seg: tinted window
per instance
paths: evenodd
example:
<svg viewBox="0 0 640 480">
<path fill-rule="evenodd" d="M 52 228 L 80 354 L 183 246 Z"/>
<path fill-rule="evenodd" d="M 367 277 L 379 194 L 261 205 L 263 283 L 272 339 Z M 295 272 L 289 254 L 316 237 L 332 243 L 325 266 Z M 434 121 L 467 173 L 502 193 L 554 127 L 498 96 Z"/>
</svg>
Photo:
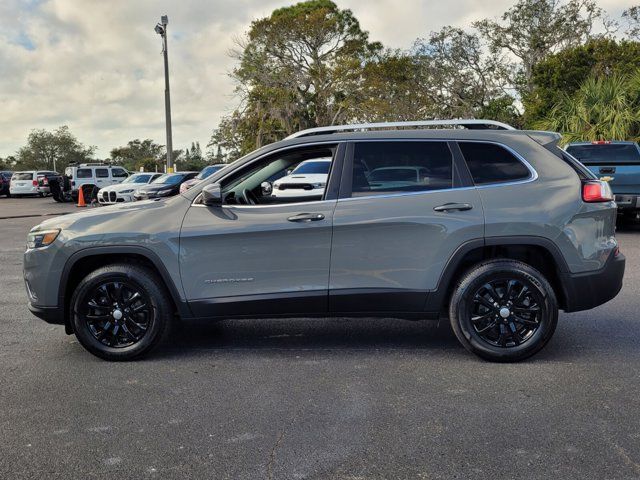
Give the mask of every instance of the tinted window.
<svg viewBox="0 0 640 480">
<path fill-rule="evenodd" d="M 33 180 L 33 173 L 25 172 L 17 172 L 19 173 L 14 173 L 12 177 L 12 180 Z"/>
<path fill-rule="evenodd" d="M 91 169 L 87 168 L 79 168 L 77 171 L 77 178 L 90 178 L 92 177 L 92 173 Z"/>
<path fill-rule="evenodd" d="M 451 188 L 453 183 L 452 179 L 453 175 L 452 156 L 446 142 L 399 142 L 365 142 L 356 144 L 354 150 L 354 158 L 352 188 L 353 196 L 362 196 L 389 193 L 396 193 L 433 190 Z"/>
<path fill-rule="evenodd" d="M 632 163 L 636 163 L 640 162 L 640 153 L 635 144 L 593 144 L 589 145 L 578 145 L 568 146 L 566 151 L 586 165 L 617 164 Z"/>
<path fill-rule="evenodd" d="M 109 178 L 107 177 L 109 176 L 108 169 L 104 168 L 98 168 L 95 170 L 96 176 L 96 177 L 101 178 Z"/>
<path fill-rule="evenodd" d="M 293 174 L 328 174 L 330 169 L 331 161 L 325 161 L 317 162 L 311 161 L 313 162 L 304 162 L 294 169 Z"/>
<path fill-rule="evenodd" d="M 119 168 L 113 168 L 112 171 L 112 177 L 117 178 L 121 178 L 128 177 L 128 176 L 127 172 L 123 169 Z"/>
<path fill-rule="evenodd" d="M 134 183 L 141 184 L 148 183 L 151 177 L 151 175 L 147 174 L 136 174 L 129 177 L 121 183 Z"/>
<path fill-rule="evenodd" d="M 473 178 L 476 185 L 481 185 L 522 180 L 529 178 L 531 174 L 528 168 L 511 153 L 505 148 L 495 144 L 470 142 L 460 142 L 459 144 Z"/>
</svg>

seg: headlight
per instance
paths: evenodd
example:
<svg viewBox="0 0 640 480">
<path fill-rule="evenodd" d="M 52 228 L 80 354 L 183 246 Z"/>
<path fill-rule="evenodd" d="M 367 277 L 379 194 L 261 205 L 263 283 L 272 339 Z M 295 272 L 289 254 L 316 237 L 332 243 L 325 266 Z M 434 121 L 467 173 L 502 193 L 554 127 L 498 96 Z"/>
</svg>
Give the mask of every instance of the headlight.
<svg viewBox="0 0 640 480">
<path fill-rule="evenodd" d="M 317 182 L 319 183 L 314 183 L 311 185 L 315 188 L 322 188 L 326 186 L 326 182 Z"/>
<path fill-rule="evenodd" d="M 118 193 L 125 194 L 131 193 L 135 190 L 133 189 L 126 189 L 128 190 L 123 190 Z"/>
<path fill-rule="evenodd" d="M 156 193 L 159 195 L 166 195 L 171 193 L 172 191 L 171 189 L 167 189 L 165 190 L 161 190 Z"/>
<path fill-rule="evenodd" d="M 27 248 L 31 249 L 45 247 L 53 243 L 59 234 L 62 229 L 48 229 L 50 230 L 33 231 L 28 234 Z"/>
</svg>

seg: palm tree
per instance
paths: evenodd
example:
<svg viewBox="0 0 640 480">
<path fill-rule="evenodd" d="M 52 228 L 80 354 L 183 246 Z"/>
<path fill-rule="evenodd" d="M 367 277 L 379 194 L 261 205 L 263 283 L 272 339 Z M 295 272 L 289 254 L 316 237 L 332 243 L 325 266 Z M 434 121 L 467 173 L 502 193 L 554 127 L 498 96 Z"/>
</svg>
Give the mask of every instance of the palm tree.
<svg viewBox="0 0 640 480">
<path fill-rule="evenodd" d="M 571 96 L 565 95 L 553 108 L 546 118 L 537 123 L 536 128 L 557 131 L 563 134 L 563 142 L 609 140 L 637 140 L 640 135 L 640 69 L 634 75 L 625 76 L 590 77 L 581 85 L 580 89 Z"/>
</svg>

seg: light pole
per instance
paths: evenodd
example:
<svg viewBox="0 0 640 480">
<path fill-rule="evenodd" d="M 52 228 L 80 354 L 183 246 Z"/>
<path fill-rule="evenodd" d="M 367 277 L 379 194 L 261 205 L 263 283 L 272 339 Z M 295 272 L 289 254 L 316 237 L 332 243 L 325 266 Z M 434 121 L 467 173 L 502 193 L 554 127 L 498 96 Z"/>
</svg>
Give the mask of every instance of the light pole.
<svg viewBox="0 0 640 480">
<path fill-rule="evenodd" d="M 166 15 L 162 15 L 160 23 L 155 26 L 155 32 L 162 37 L 163 45 L 164 68 L 165 84 L 165 102 L 166 124 L 166 147 L 167 151 L 166 155 L 167 167 L 167 173 L 173 172 L 172 147 L 172 134 L 171 119 L 170 96 L 169 75 L 168 64 L 167 33 L 168 18 Z"/>
</svg>

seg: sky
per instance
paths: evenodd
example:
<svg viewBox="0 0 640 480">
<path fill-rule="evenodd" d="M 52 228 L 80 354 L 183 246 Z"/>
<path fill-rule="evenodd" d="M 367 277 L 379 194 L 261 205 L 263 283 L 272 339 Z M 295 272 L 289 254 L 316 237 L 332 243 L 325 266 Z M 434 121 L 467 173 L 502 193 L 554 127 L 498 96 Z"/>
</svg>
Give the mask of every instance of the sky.
<svg viewBox="0 0 640 480">
<path fill-rule="evenodd" d="M 186 148 L 195 140 L 204 148 L 221 117 L 231 112 L 239 101 L 233 94 L 234 85 L 228 74 L 235 65 L 229 54 L 235 42 L 246 33 L 252 20 L 268 16 L 273 9 L 291 4 L 295 1 L 254 0 L 0 0 L 0 158 L 13 154 L 25 143 L 29 131 L 38 128 L 53 129 L 66 124 L 84 145 L 95 145 L 97 158 L 107 158 L 111 149 L 136 138 L 150 138 L 161 144 L 165 143 L 163 68 L 160 37 L 154 32 L 154 26 L 163 13 L 169 16 L 169 55 L 174 148 Z M 447 25 L 466 27 L 474 20 L 498 16 L 513 4 L 513 0 L 450 0 L 443 2 L 428 0 L 335 0 L 340 7 L 351 9 L 372 39 L 392 48 L 409 48 L 415 40 Z M 598 3 L 614 18 L 619 19 L 621 12 L 630 6 L 630 0 L 602 0 Z"/>
</svg>

